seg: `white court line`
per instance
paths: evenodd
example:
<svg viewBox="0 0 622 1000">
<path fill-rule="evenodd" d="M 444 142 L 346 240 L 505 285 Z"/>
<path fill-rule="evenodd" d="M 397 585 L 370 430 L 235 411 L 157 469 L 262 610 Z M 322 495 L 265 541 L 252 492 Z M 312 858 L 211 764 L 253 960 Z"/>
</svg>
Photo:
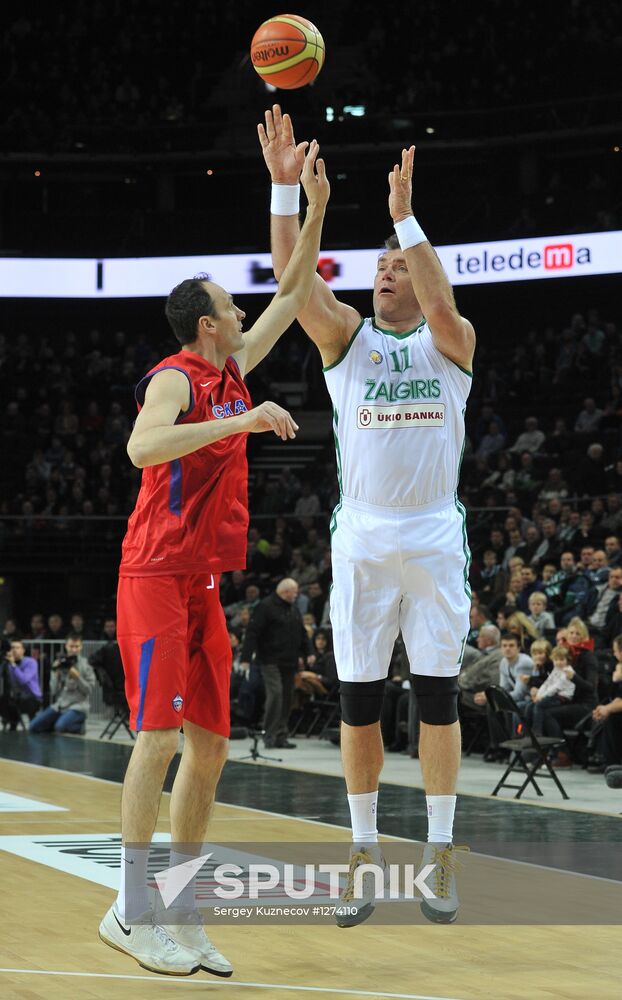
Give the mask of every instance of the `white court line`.
<svg viewBox="0 0 622 1000">
<path fill-rule="evenodd" d="M 455 998 L 416 994 L 370 991 L 310 986 L 215 980 L 190 980 L 186 977 L 179 978 L 136 975 L 128 975 L 82 972 L 72 972 L 56 970 L 38 970 L 7 968 L 0 968 L 0 973 L 70 977 L 131 981 L 145 981 L 160 985 L 208 986 L 233 987 L 265 990 L 268 989 L 295 992 L 308 992 L 346 996 L 381 998 L 389 998 L 389 1000 L 458 1000 Z"/>
</svg>

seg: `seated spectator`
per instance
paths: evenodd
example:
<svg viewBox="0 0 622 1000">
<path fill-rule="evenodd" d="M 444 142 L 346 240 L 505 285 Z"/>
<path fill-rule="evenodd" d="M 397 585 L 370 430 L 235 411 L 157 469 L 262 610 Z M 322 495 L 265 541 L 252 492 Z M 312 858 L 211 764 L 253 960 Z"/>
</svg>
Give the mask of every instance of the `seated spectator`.
<svg viewBox="0 0 622 1000">
<path fill-rule="evenodd" d="M 50 707 L 39 712 L 31 722 L 29 728 L 31 733 L 55 732 L 81 733 L 89 708 L 89 697 L 95 678 L 92 668 L 82 653 L 82 639 L 69 634 L 65 642 L 65 653 L 53 662 L 50 687 L 51 703 Z"/>
<path fill-rule="evenodd" d="M 318 497 L 316 493 L 312 493 L 310 482 L 303 482 L 301 494 L 296 501 L 294 512 L 298 517 L 313 516 L 319 514 L 321 510 L 321 505 Z"/>
<path fill-rule="evenodd" d="M 604 447 L 599 443 L 591 443 L 587 449 L 585 458 L 577 464 L 574 473 L 574 487 L 578 496 L 593 495 L 605 495 L 609 490 L 609 484 L 604 455 Z"/>
<path fill-rule="evenodd" d="M 552 467 L 549 471 L 547 476 L 538 494 L 538 500 L 548 501 L 552 499 L 560 499 L 569 496 L 569 489 L 567 484 L 562 477 L 561 469 L 557 467 Z"/>
<path fill-rule="evenodd" d="M 528 682 L 534 671 L 534 663 L 530 656 L 520 650 L 518 636 L 512 632 L 506 632 L 501 638 L 501 644 L 502 656 L 500 662 L 499 685 L 511 695 L 520 709 L 530 701 Z"/>
<path fill-rule="evenodd" d="M 458 677 L 461 704 L 472 710 L 485 711 L 486 705 L 485 694 L 483 700 L 477 698 L 478 694 L 483 694 L 490 685 L 499 683 L 499 676 L 500 664 L 503 654 L 500 643 L 501 632 L 496 625 L 488 624 L 482 627 L 477 638 L 477 650 L 470 647 L 465 647 L 465 653 Z M 467 657 L 467 648 L 472 655 Z"/>
<path fill-rule="evenodd" d="M 526 614 L 519 610 L 515 610 L 507 620 L 507 631 L 517 636 L 520 652 L 528 653 L 533 641 L 541 637 L 539 632 Z"/>
<path fill-rule="evenodd" d="M 601 751 L 603 767 L 622 764 L 622 634 L 615 636 L 612 647 L 616 663 L 611 680 L 611 687 L 609 699 L 606 703 L 597 705 L 592 714 L 595 723 L 603 726 L 599 741 L 599 747 Z"/>
<path fill-rule="evenodd" d="M 618 598 L 617 608 L 611 616 L 608 623 L 605 628 L 604 633 L 605 645 L 611 645 L 615 637 L 622 633 L 622 593 Z"/>
<path fill-rule="evenodd" d="M 106 642 L 116 641 L 116 619 L 113 617 L 109 617 L 104 620 L 100 639 Z"/>
<path fill-rule="evenodd" d="M 66 630 L 61 615 L 57 613 L 53 613 L 48 617 L 47 628 L 47 638 L 59 641 L 64 637 Z"/>
<path fill-rule="evenodd" d="M 540 583 L 537 579 L 536 572 L 532 566 L 524 566 L 521 570 L 521 589 L 517 599 L 517 608 L 527 615 L 529 608 L 529 599 L 532 593 L 539 589 Z"/>
<path fill-rule="evenodd" d="M 70 617 L 70 630 L 75 635 L 80 636 L 83 640 L 87 638 L 87 635 L 85 631 L 85 622 L 83 614 L 75 611 Z"/>
<path fill-rule="evenodd" d="M 107 619 L 105 625 L 106 643 L 89 657 L 89 663 L 94 669 L 103 691 L 103 698 L 106 705 L 115 706 L 127 705 L 125 698 L 125 676 L 119 646 L 116 639 L 116 624 L 115 619 Z"/>
<path fill-rule="evenodd" d="M 585 574 L 593 586 L 597 587 L 608 581 L 609 569 L 607 555 L 604 549 L 594 548 L 592 554 L 589 567 Z"/>
<path fill-rule="evenodd" d="M 11 730 L 15 730 L 23 714 L 27 714 L 31 720 L 41 708 L 42 698 L 38 665 L 36 659 L 25 655 L 25 647 L 21 640 L 13 639 L 10 643 L 10 647 L 4 655 L 4 661 L 0 666 L 0 713 L 3 723 L 8 724 Z"/>
<path fill-rule="evenodd" d="M 308 611 L 312 613 L 320 628 L 325 616 L 326 598 L 320 582 L 317 580 L 308 584 L 307 588 L 308 606 Z"/>
<path fill-rule="evenodd" d="M 525 429 L 518 437 L 514 443 L 508 450 L 513 453 L 520 454 L 525 452 L 534 453 L 540 451 L 546 439 L 545 435 L 538 427 L 538 419 L 534 416 L 526 418 L 524 423 Z"/>
<path fill-rule="evenodd" d="M 546 562 L 542 568 L 540 576 L 541 576 L 541 582 L 543 587 L 549 583 L 557 571 L 557 568 L 555 564 L 550 562 Z"/>
<path fill-rule="evenodd" d="M 2 630 L 2 637 L 9 643 L 14 639 L 19 638 L 19 631 L 15 619 L 11 618 L 6 618 Z"/>
<path fill-rule="evenodd" d="M 483 554 L 483 565 L 475 582 L 475 588 L 482 602 L 486 604 L 497 598 L 503 597 L 506 583 L 505 575 L 498 561 L 497 554 L 493 549 L 487 548 Z"/>
<path fill-rule="evenodd" d="M 513 468 L 511 459 L 509 455 L 502 451 L 498 451 L 494 457 L 492 471 L 482 480 L 480 476 L 479 484 L 482 489 L 489 489 L 493 488 L 500 491 L 503 494 L 514 488 L 516 472 Z"/>
<path fill-rule="evenodd" d="M 546 610 L 547 602 L 546 594 L 537 590 L 530 594 L 528 602 L 529 613 L 528 617 L 541 637 L 546 630 L 553 630 L 555 626 L 553 615 Z M 530 655 L 532 655 L 533 644 L 530 650 Z"/>
<path fill-rule="evenodd" d="M 47 638 L 47 633 L 44 616 L 40 613 L 35 613 L 31 617 L 30 626 L 27 637 L 29 639 L 42 639 Z"/>
<path fill-rule="evenodd" d="M 541 535 L 542 534 L 540 543 L 533 553 L 530 560 L 537 568 L 543 561 L 555 561 L 559 559 L 561 554 L 562 544 L 557 535 L 557 523 L 551 518 L 545 518 L 542 523 Z M 526 552 L 524 557 L 528 558 Z"/>
<path fill-rule="evenodd" d="M 583 400 L 583 408 L 578 415 L 575 422 L 574 427 L 575 432 L 581 434 L 591 434 L 598 430 L 603 415 L 603 411 L 597 407 L 594 399 L 590 397 Z"/>
<path fill-rule="evenodd" d="M 590 594 L 586 603 L 585 612 L 590 629 L 598 631 L 595 640 L 597 648 L 604 648 L 607 644 L 604 637 L 619 609 L 619 598 L 622 593 L 622 566 L 609 569 L 607 582 L 596 586 Z"/>
<path fill-rule="evenodd" d="M 530 651 L 530 655 L 534 664 L 534 670 L 528 683 L 532 695 L 534 688 L 538 689 L 551 671 L 553 666 L 551 658 L 552 645 L 547 639 L 538 639 L 533 642 Z"/>
<path fill-rule="evenodd" d="M 577 686 L 571 678 L 574 674 L 570 665 L 570 655 L 567 647 L 560 645 L 551 650 L 551 658 L 553 669 L 539 687 L 533 687 L 531 691 L 531 702 L 525 707 L 525 718 L 533 727 L 534 733 L 539 736 L 543 735 L 545 713 L 553 708 L 567 705 L 572 701 Z"/>
<path fill-rule="evenodd" d="M 505 437 L 499 425 L 495 421 L 491 421 L 488 427 L 486 434 L 483 436 L 479 445 L 475 452 L 475 457 L 480 460 L 487 462 L 505 447 Z"/>
<path fill-rule="evenodd" d="M 528 451 L 522 451 L 520 458 L 520 463 L 515 482 L 515 488 L 518 493 L 528 497 L 536 494 L 540 486 L 540 482 L 537 478 L 536 468 L 533 459 L 533 455 Z"/>
<path fill-rule="evenodd" d="M 572 729 L 577 722 L 593 711 L 597 701 L 598 663 L 593 651 L 593 644 L 586 625 L 580 618 L 576 617 L 567 622 L 565 638 L 557 643 L 567 646 L 570 656 L 570 665 L 566 671 L 568 678 L 575 683 L 575 690 L 570 703 L 559 706 L 553 706 L 544 713 L 543 726 L 543 735 L 548 736 L 562 737 L 564 729 Z M 573 764 L 567 749 L 559 752 L 553 763 L 554 767 L 569 767 Z"/>
<path fill-rule="evenodd" d="M 483 626 L 487 624 L 492 624 L 490 617 L 490 610 L 485 606 L 472 603 L 470 611 L 470 629 L 467 636 L 467 643 L 471 645 L 475 645 L 480 631 Z"/>
<path fill-rule="evenodd" d="M 311 583 L 316 581 L 318 577 L 318 572 L 317 568 L 311 561 L 302 548 L 296 548 L 292 550 L 291 562 L 290 577 L 298 583 L 299 588 L 305 588 Z"/>
<path fill-rule="evenodd" d="M 580 572 L 572 552 L 566 551 L 561 554 L 560 563 L 560 568 L 548 582 L 543 585 L 543 590 L 546 595 L 557 624 L 565 624 L 574 616 L 583 611 L 592 584 L 585 574 Z"/>
<path fill-rule="evenodd" d="M 509 544 L 504 553 L 502 567 L 507 570 L 509 567 L 509 563 L 512 558 L 517 555 L 522 555 L 526 547 L 525 543 L 522 537 L 519 527 L 514 527 L 509 530 Z"/>
<path fill-rule="evenodd" d="M 601 522 L 601 528 L 607 532 L 617 534 L 622 531 L 622 503 L 619 493 L 609 493 L 606 499 L 605 512 Z"/>
<path fill-rule="evenodd" d="M 619 538 L 615 535 L 606 536 L 604 547 L 609 567 L 612 568 L 622 566 L 622 549 Z"/>
</svg>

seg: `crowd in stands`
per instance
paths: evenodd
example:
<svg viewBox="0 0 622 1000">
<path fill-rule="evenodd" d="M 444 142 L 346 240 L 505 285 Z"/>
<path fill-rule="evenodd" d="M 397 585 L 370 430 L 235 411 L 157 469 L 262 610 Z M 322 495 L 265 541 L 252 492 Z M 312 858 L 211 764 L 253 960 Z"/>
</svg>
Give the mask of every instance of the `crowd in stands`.
<svg viewBox="0 0 622 1000">
<path fill-rule="evenodd" d="M 215 5 L 203 0 L 166 7 L 151 0 L 85 4 L 72 0 L 59 9 L 40 7 L 17 11 L 4 29 L 2 43 L 4 121 L 11 149 L 79 149 L 86 130 L 93 126 L 125 126 L 129 135 L 153 125 L 191 125 L 224 115 L 233 90 L 242 90 L 248 100 L 260 87 L 245 59 L 251 37 L 261 21 L 275 14 L 271 5 L 242 0 L 234 5 Z M 580 98 L 618 91 L 616 72 L 622 49 L 616 0 L 565 0 L 556 4 L 555 17 L 544 18 L 539 8 L 511 0 L 494 0 L 479 12 L 453 0 L 440 5 L 422 2 L 397 11 L 381 9 L 369 2 L 333 0 L 328 18 L 318 20 L 328 48 L 327 94 L 339 71 L 339 100 L 346 104 L 366 103 L 371 113 L 426 111 L 501 107 L 559 99 Z M 572 65 L 581 65 L 580 74 L 566 71 Z M 464 80 L 464 67 L 469 66 L 468 87 Z"/>
</svg>

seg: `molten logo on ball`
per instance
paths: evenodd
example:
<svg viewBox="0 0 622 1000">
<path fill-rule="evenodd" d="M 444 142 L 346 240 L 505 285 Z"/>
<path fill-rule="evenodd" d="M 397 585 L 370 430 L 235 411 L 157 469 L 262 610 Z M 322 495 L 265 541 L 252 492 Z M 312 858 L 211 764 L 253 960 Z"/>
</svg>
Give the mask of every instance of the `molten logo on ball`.
<svg viewBox="0 0 622 1000">
<path fill-rule="evenodd" d="M 313 23 L 301 16 L 287 14 L 274 17 L 263 23 L 254 35 L 250 48 L 251 61 L 256 71 L 266 83 L 281 89 L 296 89 L 311 83 L 317 76 L 324 63 L 325 46 L 321 35 Z"/>
</svg>

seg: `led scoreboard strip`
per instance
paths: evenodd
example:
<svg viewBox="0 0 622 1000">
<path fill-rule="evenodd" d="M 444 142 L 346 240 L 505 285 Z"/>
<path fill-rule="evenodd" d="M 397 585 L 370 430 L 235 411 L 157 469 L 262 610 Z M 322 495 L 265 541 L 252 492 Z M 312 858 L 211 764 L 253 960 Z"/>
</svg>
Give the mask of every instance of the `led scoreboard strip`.
<svg viewBox="0 0 622 1000">
<path fill-rule="evenodd" d="M 164 297 L 179 281 L 205 271 L 234 295 L 272 292 L 276 284 L 269 253 L 171 257 L 116 258 L 0 258 L 0 297 L 31 298 L 113 298 Z M 555 278 L 602 275 L 622 272 L 622 231 L 615 231 L 438 246 L 436 250 L 453 286 Z M 317 267 L 334 291 L 371 290 L 380 248 L 357 250 L 323 251 Z"/>
</svg>

